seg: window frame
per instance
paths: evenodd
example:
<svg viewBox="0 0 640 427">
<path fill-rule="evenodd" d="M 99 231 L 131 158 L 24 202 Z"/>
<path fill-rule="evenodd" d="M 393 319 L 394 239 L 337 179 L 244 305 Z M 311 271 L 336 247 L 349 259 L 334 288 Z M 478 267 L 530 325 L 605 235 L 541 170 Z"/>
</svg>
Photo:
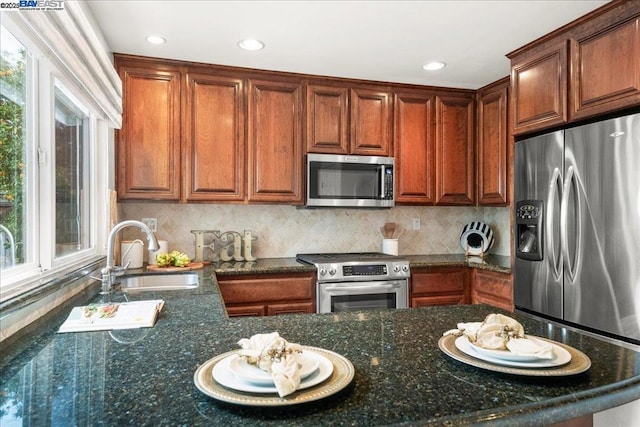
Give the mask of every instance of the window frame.
<svg viewBox="0 0 640 427">
<path fill-rule="evenodd" d="M 103 254 L 109 222 L 109 173 L 110 161 L 101 159 L 109 159 L 113 131 L 104 115 L 95 109 L 88 93 L 69 75 L 63 67 L 57 66 L 19 24 L 6 14 L 2 13 L 1 24 L 14 35 L 27 50 L 27 104 L 25 108 L 26 150 L 25 202 L 26 206 L 25 222 L 25 263 L 0 271 L 0 303 L 42 286 L 64 273 L 90 263 Z M 83 165 L 88 171 L 89 187 L 88 214 L 89 222 L 88 227 L 89 247 L 64 256 L 55 257 L 55 92 L 56 84 L 71 99 L 88 114 L 88 165 Z"/>
</svg>

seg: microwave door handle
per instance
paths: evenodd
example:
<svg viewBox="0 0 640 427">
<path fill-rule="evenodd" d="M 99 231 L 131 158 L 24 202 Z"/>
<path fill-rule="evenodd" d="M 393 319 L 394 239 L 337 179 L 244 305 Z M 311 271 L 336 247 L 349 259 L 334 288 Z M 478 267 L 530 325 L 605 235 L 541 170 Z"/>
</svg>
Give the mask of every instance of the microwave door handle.
<svg viewBox="0 0 640 427">
<path fill-rule="evenodd" d="M 378 168 L 380 168 L 380 186 L 381 190 L 380 199 L 384 200 L 386 192 L 385 185 L 385 167 L 386 166 L 382 165 Z"/>
</svg>

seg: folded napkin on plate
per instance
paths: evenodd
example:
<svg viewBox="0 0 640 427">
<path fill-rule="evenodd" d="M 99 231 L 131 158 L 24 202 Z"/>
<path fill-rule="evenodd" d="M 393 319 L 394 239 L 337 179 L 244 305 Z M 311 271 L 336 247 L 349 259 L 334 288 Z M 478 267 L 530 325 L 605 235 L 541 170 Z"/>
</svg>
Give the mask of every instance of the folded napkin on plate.
<svg viewBox="0 0 640 427">
<path fill-rule="evenodd" d="M 551 344 L 547 342 L 525 336 L 524 329 L 522 325 L 512 318 L 499 314 L 490 314 L 481 322 L 458 323 L 457 328 L 445 332 L 444 335 L 466 336 L 470 342 L 479 347 L 494 350 L 508 350 L 515 354 L 524 355 L 530 355 L 545 359 L 551 359 L 554 357 L 553 348 Z"/>
<path fill-rule="evenodd" d="M 300 384 L 300 362 L 299 360 L 302 350 L 300 345 L 296 343 L 290 343 L 280 336 L 278 332 L 254 335 L 248 339 L 244 338 L 237 342 L 242 348 L 239 354 L 247 359 L 248 363 L 254 364 L 261 369 L 272 374 L 275 386 L 281 398 L 296 391 Z"/>
</svg>

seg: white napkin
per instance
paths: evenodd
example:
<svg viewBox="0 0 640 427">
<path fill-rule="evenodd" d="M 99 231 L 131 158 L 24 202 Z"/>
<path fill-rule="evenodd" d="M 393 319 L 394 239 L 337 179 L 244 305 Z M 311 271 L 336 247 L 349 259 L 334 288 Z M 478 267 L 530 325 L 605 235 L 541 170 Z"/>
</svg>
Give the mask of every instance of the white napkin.
<svg viewBox="0 0 640 427">
<path fill-rule="evenodd" d="M 531 337 L 511 339 L 506 343 L 507 349 L 513 353 L 519 355 L 534 356 L 540 359 L 553 359 L 554 355 L 553 347 L 550 343 Z"/>
<path fill-rule="evenodd" d="M 300 344 L 290 343 L 280 336 L 278 332 L 273 332 L 266 334 L 258 334 L 254 335 L 248 339 L 244 338 L 237 342 L 242 348 L 239 353 L 242 356 L 247 358 L 248 363 L 254 364 L 263 370 L 272 374 L 275 386 L 281 398 L 296 391 L 300 384 L 300 363 L 299 359 L 302 351 Z"/>
<path fill-rule="evenodd" d="M 520 355 L 531 355 L 545 359 L 552 359 L 554 355 L 552 345 L 544 341 L 525 336 L 524 327 L 513 318 L 499 314 L 489 314 L 482 322 L 457 323 L 457 328 L 445 332 L 444 335 L 466 336 L 470 342 L 479 347 L 494 350 L 507 350 Z"/>
</svg>

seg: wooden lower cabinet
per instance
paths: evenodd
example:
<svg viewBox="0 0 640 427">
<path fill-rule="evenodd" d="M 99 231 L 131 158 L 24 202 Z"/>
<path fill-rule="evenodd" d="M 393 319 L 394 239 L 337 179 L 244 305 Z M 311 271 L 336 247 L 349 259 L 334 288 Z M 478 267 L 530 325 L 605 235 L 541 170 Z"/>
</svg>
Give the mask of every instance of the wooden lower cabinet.
<svg viewBox="0 0 640 427">
<path fill-rule="evenodd" d="M 291 274 L 239 275 L 218 275 L 217 280 L 229 317 L 248 316 L 269 316 L 282 314 L 305 313 L 315 313 L 315 273 L 297 273 Z"/>
<path fill-rule="evenodd" d="M 471 293 L 471 302 L 474 304 L 488 304 L 510 311 L 514 311 L 513 298 L 513 283 L 511 274 L 488 271 L 487 270 L 473 269 L 473 285 Z"/>
<path fill-rule="evenodd" d="M 410 307 L 414 308 L 435 305 L 482 304 L 487 304 L 510 311 L 514 311 L 513 300 L 513 286 L 511 274 L 465 267 L 426 267 L 422 268 L 412 268 L 410 283 Z"/>
<path fill-rule="evenodd" d="M 416 268 L 411 270 L 410 289 L 410 307 L 413 308 L 435 305 L 447 305 L 466 304 L 470 302 L 469 297 L 469 276 L 467 267 L 439 267 L 437 268 Z"/>
</svg>

